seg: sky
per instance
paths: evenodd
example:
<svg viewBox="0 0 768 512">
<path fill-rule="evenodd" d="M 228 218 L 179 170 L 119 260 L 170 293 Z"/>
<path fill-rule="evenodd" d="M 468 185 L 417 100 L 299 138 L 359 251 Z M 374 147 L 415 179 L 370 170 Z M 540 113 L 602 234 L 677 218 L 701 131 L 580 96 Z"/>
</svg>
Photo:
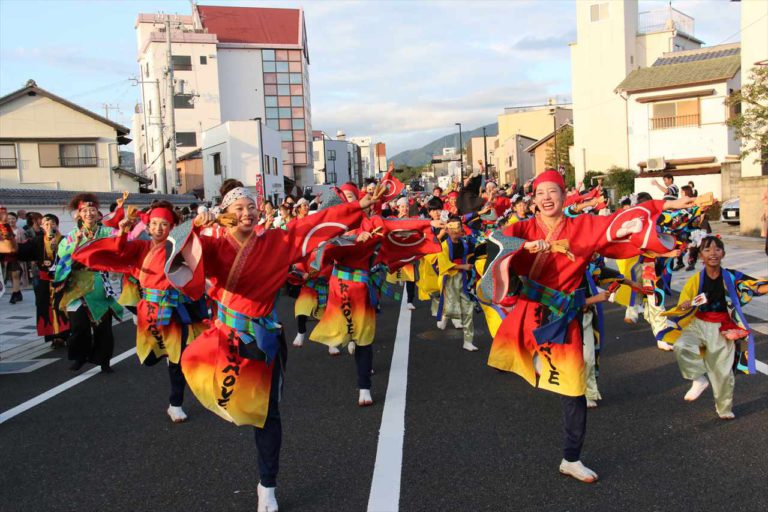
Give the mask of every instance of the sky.
<svg viewBox="0 0 768 512">
<path fill-rule="evenodd" d="M 439 1 L 435 0 L 339 1 L 331 0 L 279 1 L 235 1 L 206 0 L 199 4 L 304 8 L 308 35 L 313 127 L 334 135 L 341 128 L 349 136 L 370 135 L 387 143 L 389 155 L 420 146 L 455 130 L 454 123 L 461 122 L 466 130 L 494 122 L 505 107 L 543 104 L 552 96 L 562 103 L 570 100 L 570 51 L 567 44 L 576 40 L 574 0 Z M 19 89 L 31 78 L 45 89 L 104 116 L 104 103 L 120 109 L 109 111 L 109 117 L 130 128 L 133 108 L 140 94 L 128 79 L 137 75 L 135 23 L 138 12 L 191 13 L 188 0 L 45 0 L 0 0 L 0 96 Z M 671 2 L 675 8 L 695 18 L 695 36 L 711 45 L 739 41 L 739 4 L 725 0 L 680 0 Z M 639 11 L 667 7 L 668 1 L 641 1 Z"/>
</svg>

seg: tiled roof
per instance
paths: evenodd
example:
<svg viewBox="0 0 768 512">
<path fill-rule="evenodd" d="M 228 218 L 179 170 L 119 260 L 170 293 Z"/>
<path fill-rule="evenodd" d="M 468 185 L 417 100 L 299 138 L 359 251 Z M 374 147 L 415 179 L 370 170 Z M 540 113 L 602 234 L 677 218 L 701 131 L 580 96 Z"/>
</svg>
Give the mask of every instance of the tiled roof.
<svg viewBox="0 0 768 512">
<path fill-rule="evenodd" d="M 731 78 L 740 70 L 740 57 L 739 50 L 730 50 L 706 51 L 697 51 L 680 52 L 682 55 L 667 54 L 655 62 L 653 66 L 638 69 L 630 73 L 617 87 L 617 91 L 633 92 L 663 89 L 723 81 Z"/>
<path fill-rule="evenodd" d="M 198 5 L 197 9 L 203 26 L 210 33 L 216 34 L 218 41 L 222 43 L 246 43 L 288 45 L 300 45 L 301 18 L 299 9 L 262 8 L 239 7 L 223 6 L 208 6 Z"/>
<path fill-rule="evenodd" d="M 53 190 L 49 189 L 1 189 L 0 194 L 0 205 L 7 206 L 17 205 L 22 206 L 41 205 L 66 205 L 78 191 Z M 177 206 L 187 206 L 193 202 L 198 202 L 194 195 L 188 194 L 179 195 L 165 194 L 130 194 L 125 204 L 145 206 L 156 200 L 165 200 Z M 106 206 L 123 196 L 120 192 L 94 192 L 101 205 Z"/>
</svg>

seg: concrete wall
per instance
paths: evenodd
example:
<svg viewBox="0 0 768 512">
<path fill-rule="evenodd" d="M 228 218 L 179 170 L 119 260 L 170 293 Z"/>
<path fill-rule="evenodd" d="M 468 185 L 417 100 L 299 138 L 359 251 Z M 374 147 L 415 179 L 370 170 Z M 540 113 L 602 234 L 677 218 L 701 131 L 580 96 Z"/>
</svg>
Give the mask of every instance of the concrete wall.
<svg viewBox="0 0 768 512">
<path fill-rule="evenodd" d="M 262 64 L 262 55 L 260 49 L 228 49 L 220 48 L 218 52 L 218 77 L 221 96 L 220 104 L 222 121 L 239 120 L 247 120 L 257 117 L 265 120 L 264 91 Z"/>
<path fill-rule="evenodd" d="M 329 139 L 317 140 L 312 142 L 313 152 L 318 154 L 319 159 L 314 160 L 315 183 L 320 184 L 341 185 L 349 181 L 357 181 L 356 176 L 350 176 L 349 168 L 350 156 L 349 148 L 350 144 L 348 141 L 344 141 Z M 330 161 L 329 156 L 331 151 L 335 151 L 335 161 Z M 335 181 L 333 178 L 333 173 L 335 173 Z"/>
<path fill-rule="evenodd" d="M 740 234 L 750 236 L 760 235 L 761 225 L 760 219 L 765 207 L 761 199 L 768 186 L 768 176 L 757 176 L 743 177 L 740 163 L 736 162 L 724 165 L 722 173 L 722 185 L 723 199 L 740 198 Z"/>
<path fill-rule="evenodd" d="M 730 198 L 723 195 L 721 174 L 708 174 L 704 175 L 675 176 L 675 183 L 680 187 L 686 185 L 689 181 L 693 181 L 696 188 L 700 195 L 707 192 L 712 192 L 717 200 L 721 200 Z M 634 193 L 647 192 L 655 199 L 663 199 L 663 193 L 651 184 L 655 180 L 663 185 L 663 181 L 661 177 L 653 178 L 635 178 L 635 186 Z"/>
<path fill-rule="evenodd" d="M 748 1 L 741 1 L 741 77 L 742 83 L 747 83 L 749 74 L 756 62 L 768 60 L 768 29 L 766 28 L 768 15 L 768 1 L 752 0 Z M 760 176 L 762 172 L 761 165 L 754 162 L 757 155 L 751 154 L 742 160 L 741 172 L 743 177 Z M 764 20 L 757 23 L 756 20 Z M 748 107 L 744 104 L 742 108 Z"/>
</svg>

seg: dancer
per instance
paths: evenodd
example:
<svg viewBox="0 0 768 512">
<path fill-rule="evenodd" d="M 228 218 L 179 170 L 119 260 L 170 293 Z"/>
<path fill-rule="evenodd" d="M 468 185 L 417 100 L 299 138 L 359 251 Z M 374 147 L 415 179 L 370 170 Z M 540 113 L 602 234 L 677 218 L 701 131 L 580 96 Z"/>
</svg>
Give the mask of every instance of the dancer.
<svg viewBox="0 0 768 512">
<path fill-rule="evenodd" d="M 326 308 L 328 297 L 328 283 L 332 269 L 332 266 L 326 266 L 317 271 L 310 268 L 308 263 L 302 262 L 295 266 L 294 273 L 300 275 L 302 284 L 294 306 L 294 313 L 297 323 L 297 334 L 292 344 L 296 347 L 301 347 L 306 339 L 307 327 L 307 322 L 309 318 L 321 319 Z M 328 346 L 330 356 L 336 356 L 341 353 L 336 346 Z M 314 250 L 311 256 L 316 256 Z"/>
<path fill-rule="evenodd" d="M 437 317 L 440 297 L 439 272 L 437 262 L 439 253 L 424 256 L 418 263 L 418 279 L 417 286 L 419 299 L 423 301 L 430 300 L 430 312 L 433 317 Z M 443 202 L 438 196 L 433 196 L 428 200 L 426 204 L 428 216 L 431 220 L 437 221 L 441 221 L 444 212 L 443 207 Z M 444 228 L 434 228 L 433 226 L 432 231 L 440 244 L 447 236 Z M 435 190 L 441 190 L 437 186 Z"/>
<path fill-rule="evenodd" d="M 34 286 L 38 336 L 43 336 L 46 342 L 51 342 L 53 347 L 63 347 L 69 335 L 69 321 L 53 305 L 54 289 L 51 285 L 55 268 L 54 264 L 59 244 L 62 240 L 62 235 L 58 232 L 59 221 L 58 217 L 52 214 L 46 214 L 42 220 L 42 232 L 26 243 L 19 244 L 17 258 L 23 261 L 35 261 L 39 274 Z"/>
<path fill-rule="evenodd" d="M 538 176 L 534 182 L 534 201 L 540 212 L 535 219 L 517 223 L 493 234 L 504 249 L 494 260 L 484 278 L 489 289 L 485 294 L 499 304 L 507 295 L 510 269 L 523 281 L 515 307 L 502 323 L 494 338 L 488 364 L 497 369 L 517 373 L 533 386 L 561 394 L 564 425 L 564 455 L 559 471 L 584 482 L 595 482 L 598 476 L 581 462 L 580 455 L 586 431 L 586 416 L 585 381 L 580 312 L 585 303 L 583 289 L 579 288 L 585 271 L 595 252 L 614 258 L 625 257 L 644 251 L 666 252 L 675 241 L 670 236 L 659 237 L 655 229 L 655 218 L 663 208 L 674 209 L 686 207 L 693 200 L 654 201 L 642 209 L 628 209 L 610 216 L 582 215 L 573 219 L 564 216 L 565 183 L 558 171 L 548 170 Z"/>
<path fill-rule="evenodd" d="M 746 373 L 755 373 L 754 339 L 741 307 L 754 297 L 768 293 L 768 280 L 756 280 L 740 272 L 721 268 L 721 262 L 725 254 L 725 246 L 720 238 L 709 236 L 702 241 L 699 252 L 704 264 L 704 269 L 688 279 L 680 295 L 677 307 L 666 314 L 670 317 L 670 326 L 659 334 L 659 338 L 674 344 L 674 351 L 683 378 L 693 381 L 684 399 L 690 402 L 696 400 L 711 383 L 718 417 L 725 420 L 734 419 L 733 406 L 734 377 L 733 370 L 736 340 L 748 338 Z M 733 316 L 729 312 L 729 305 L 734 311 Z"/>
<path fill-rule="evenodd" d="M 274 229 L 255 235 L 257 208 L 254 195 L 237 180 L 226 180 L 221 187 L 221 212 L 235 223 L 222 236 L 210 237 L 199 234 L 217 219 L 209 212 L 198 215 L 191 230 L 189 224 L 182 224 L 170 237 L 175 247 L 165 271 L 170 281 L 192 298 L 199 298 L 204 290 L 206 279 L 212 284 L 208 294 L 216 302 L 217 316 L 211 327 L 199 336 L 185 351 L 182 357 L 182 368 L 190 388 L 203 406 L 235 425 L 253 425 L 259 465 L 258 510 L 262 512 L 279 510 L 275 493 L 282 433 L 281 421 L 278 403 L 285 369 L 286 353 L 284 334 L 275 312 L 275 299 L 292 265 L 302 260 L 322 242 L 356 226 L 362 220 L 362 209 L 378 199 L 383 190 L 354 202 L 325 209 L 302 219 L 295 219 L 282 229 Z"/>
<path fill-rule="evenodd" d="M 72 230 L 58 246 L 58 260 L 55 268 L 53 284 L 59 298 L 57 306 L 69 315 L 71 334 L 68 345 L 68 356 L 73 362 L 70 370 L 79 371 L 87 361 L 100 365 L 102 373 L 113 373 L 110 363 L 114 348 L 114 339 L 112 329 L 112 315 L 122 316 L 123 308 L 116 302 L 116 292 L 112 289 L 107 273 L 89 271 L 73 260 L 72 256 L 76 249 L 89 241 L 108 237 L 112 235 L 111 229 L 98 225 L 100 216 L 98 199 L 92 193 L 82 193 L 74 196 L 70 202 L 70 209 L 76 212 L 79 227 Z"/>
<path fill-rule="evenodd" d="M 12 304 L 23 301 L 23 295 L 21 289 L 22 274 L 23 270 L 16 253 L 6 253 L 4 259 L 6 266 L 5 271 L 5 275 L 10 276 L 12 284 L 12 291 L 9 303 Z M 18 216 L 17 212 L 6 212 L 5 219 L 1 221 L 6 225 L 4 238 L 12 241 L 17 245 L 25 242 L 26 238 L 23 229 L 17 226 Z"/>
<path fill-rule="evenodd" d="M 207 317 L 207 309 L 203 300 L 193 303 L 171 286 L 164 273 L 167 251 L 166 241 L 173 226 L 180 220 L 171 203 L 164 201 L 155 201 L 147 214 L 141 214 L 141 220 L 146 226 L 151 240 L 128 240 L 128 234 L 139 220 L 139 216 L 126 216 L 119 221 L 119 236 L 90 241 L 79 248 L 72 254 L 75 261 L 90 269 L 108 272 L 118 272 L 131 276 L 139 282 L 141 298 L 136 306 L 137 322 L 136 352 L 141 364 L 152 366 L 167 357 L 170 386 L 169 406 L 166 412 L 173 423 L 186 422 L 187 416 L 182 407 L 186 382 L 180 366 L 181 355 L 189 342 L 204 330 L 203 319 Z"/>
<path fill-rule="evenodd" d="M 407 299 L 407 308 L 410 310 L 416 310 L 413 303 L 416 293 L 416 275 L 415 268 L 413 263 L 407 263 L 394 272 L 386 274 L 386 281 L 391 285 L 399 285 L 404 283 Z M 397 209 L 395 218 L 400 219 L 405 219 L 409 218 L 409 206 L 407 197 L 400 197 L 396 202 Z"/>
<path fill-rule="evenodd" d="M 474 244 L 469 238 L 464 236 L 464 232 L 460 216 L 451 216 L 448 221 L 446 229 L 448 236 L 442 243 L 442 251 L 438 256 L 438 266 L 440 274 L 440 297 L 437 318 L 437 325 L 439 329 L 444 330 L 449 318 L 455 328 L 463 329 L 463 349 L 472 352 L 477 351 L 478 347 L 474 345 L 474 325 L 473 320 L 474 306 L 471 299 L 470 291 L 474 257 Z"/>
</svg>

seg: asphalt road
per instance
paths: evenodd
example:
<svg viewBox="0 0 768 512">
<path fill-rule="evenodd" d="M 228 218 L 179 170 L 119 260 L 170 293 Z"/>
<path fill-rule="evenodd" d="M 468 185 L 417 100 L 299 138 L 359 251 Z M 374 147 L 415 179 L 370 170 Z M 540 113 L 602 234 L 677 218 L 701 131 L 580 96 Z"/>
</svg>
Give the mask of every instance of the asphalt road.
<svg viewBox="0 0 768 512">
<path fill-rule="evenodd" d="M 764 510 L 768 496 L 768 376 L 737 376 L 734 411 L 738 419 L 729 423 L 717 419 L 710 390 L 692 405 L 682 401 L 688 384 L 680 376 L 673 355 L 657 350 L 647 325 L 625 326 L 620 308 L 608 307 L 608 334 L 601 360 L 601 406 L 588 414 L 589 431 L 582 459 L 602 477 L 591 487 L 560 475 L 560 402 L 556 395 L 534 390 L 517 377 L 485 366 L 490 342 L 481 317 L 476 315 L 478 353 L 461 351 L 460 330 L 437 331 L 425 303 L 419 303 L 411 324 L 400 511 L 554 510 Z M 118 364 L 113 375 L 98 375 L 0 425 L 0 511 L 255 511 L 258 476 L 251 428 L 235 427 L 203 409 L 189 393 L 184 403 L 190 421 L 174 426 L 165 415 L 168 391 L 167 373 L 162 365 L 145 369 L 133 356 Z M 354 363 L 351 356 L 329 357 L 324 347 L 309 343 L 300 349 L 290 348 L 286 392 L 282 406 L 284 440 L 277 494 L 282 511 L 363 511 L 367 508 L 400 305 L 389 302 L 379 317 L 374 359 L 373 408 L 358 408 Z M 0 376 L 0 411 L 6 410 L 74 376 L 63 359 L 31 373 Z M 116 326 L 117 354 L 133 346 L 134 327 L 129 323 Z M 283 299 L 279 309 L 289 341 L 293 339 L 292 300 Z M 768 355 L 768 338 L 758 336 L 758 355 Z"/>
</svg>

